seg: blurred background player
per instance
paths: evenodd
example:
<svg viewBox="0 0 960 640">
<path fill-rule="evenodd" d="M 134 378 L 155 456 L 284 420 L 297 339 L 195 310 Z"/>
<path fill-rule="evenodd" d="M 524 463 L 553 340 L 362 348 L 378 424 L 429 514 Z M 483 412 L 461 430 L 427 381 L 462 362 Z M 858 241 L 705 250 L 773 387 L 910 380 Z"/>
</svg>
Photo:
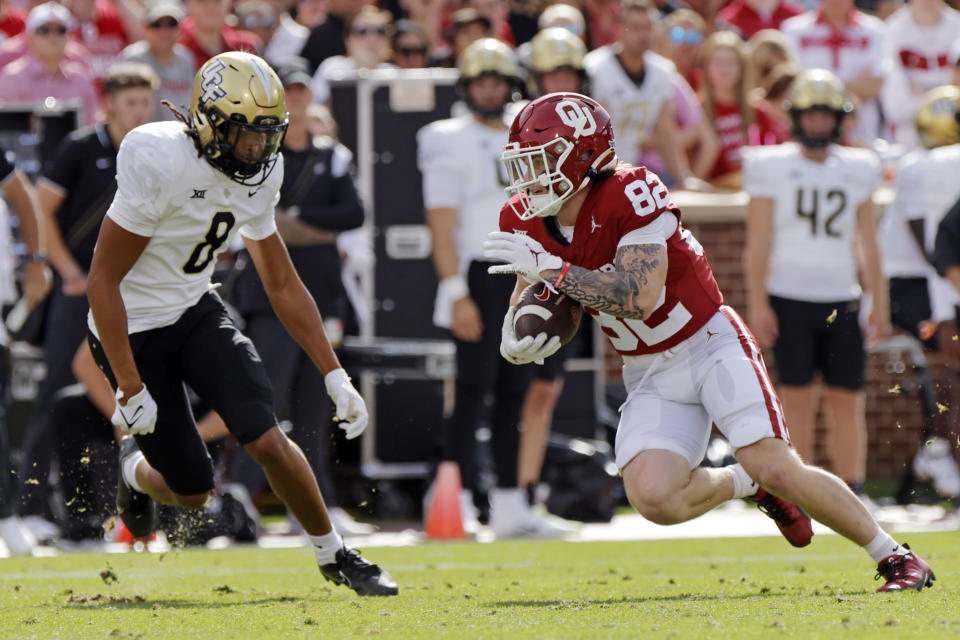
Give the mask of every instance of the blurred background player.
<svg viewBox="0 0 960 640">
<path fill-rule="evenodd" d="M 311 79 L 305 59 L 294 59 L 281 66 L 278 73 L 285 92 L 289 123 L 283 143 L 284 176 L 276 215 L 278 230 L 288 248 L 292 262 L 308 290 L 316 301 L 331 340 L 336 347 L 343 333 L 342 322 L 345 299 L 337 241 L 340 232 L 358 228 L 363 224 L 364 210 L 351 173 L 351 154 L 331 136 L 313 136 L 308 129 L 308 110 L 312 102 Z M 274 405 L 281 419 L 289 419 L 292 426 L 289 437 L 300 446 L 316 476 L 333 524 L 341 533 L 354 535 L 373 532 L 371 526 L 354 521 L 338 504 L 330 472 L 331 414 L 329 401 L 316 391 L 323 386 L 322 375 L 287 331 L 273 310 L 262 283 L 248 256 L 243 254 L 241 260 L 247 264 L 235 284 L 233 300 L 245 321 L 245 331 L 260 354 L 274 392 Z M 231 462 L 230 477 L 245 486 L 251 496 L 257 496 L 265 481 L 262 469 L 243 451 L 237 451 Z"/>
<path fill-rule="evenodd" d="M 960 88 L 949 85 L 929 90 L 916 112 L 916 129 L 922 148 L 909 153 L 900 160 L 894 186 L 895 195 L 883 218 L 882 231 L 885 271 L 889 279 L 891 316 L 894 325 L 921 340 L 928 350 L 937 351 L 946 359 L 946 370 L 934 366 L 929 370 L 933 375 L 922 390 L 922 409 L 932 431 L 926 432 L 913 461 L 913 471 L 916 477 L 930 481 L 942 497 L 960 496 L 960 472 L 952 453 L 957 421 L 954 411 L 940 412 L 937 403 L 950 407 L 956 406 L 959 390 L 955 382 L 960 363 L 952 337 L 957 334 L 956 315 L 957 295 L 950 283 L 937 274 L 934 264 L 934 249 L 938 225 L 960 195 L 960 184 L 955 178 L 960 161 L 960 123 L 957 119 L 960 102 Z"/>
<path fill-rule="evenodd" d="M 866 339 L 872 345 L 889 333 L 888 291 L 880 263 L 872 196 L 882 179 L 878 158 L 870 151 L 837 146 L 844 116 L 852 110 L 842 83 L 828 70 L 805 71 L 795 81 L 789 98 L 795 143 L 751 150 L 744 165 L 744 188 L 750 195 L 746 224 L 747 244 L 744 257 L 751 328 L 763 347 L 773 349 L 780 382 L 780 396 L 795 448 L 803 460 L 814 462 L 818 387 L 813 381 L 816 370 L 823 374 L 829 431 L 826 449 L 834 472 L 861 494 L 866 471 L 867 442 L 864 383 L 865 353 L 859 318 L 861 288 L 858 282 L 858 262 L 871 297 Z"/>
<path fill-rule="evenodd" d="M 418 162 L 423 178 L 423 192 L 427 223 L 431 229 L 433 258 L 439 282 L 433 318 L 435 325 L 450 329 L 457 351 L 457 373 L 454 411 L 446 422 L 443 458 L 459 464 L 464 488 L 460 501 L 466 529 L 477 530 L 474 494 L 479 489 L 476 458 L 477 432 L 482 416 L 488 414 L 497 485 L 490 490 L 490 526 L 497 537 L 555 534 L 554 528 L 531 512 L 525 490 L 517 485 L 520 411 L 533 372 L 531 367 L 512 367 L 499 356 L 500 329 L 512 285 L 486 273 L 490 263 L 483 258 L 482 241 L 496 225 L 506 183 L 499 160 L 512 116 L 508 109 L 519 86 L 519 69 L 513 49 L 498 40 L 483 38 L 468 46 L 461 55 L 459 87 L 469 114 L 432 123 L 417 132 Z"/>
<path fill-rule="evenodd" d="M 18 220 L 21 238 L 27 249 L 22 285 L 22 296 L 27 310 L 34 308 L 49 292 L 51 280 L 47 266 L 46 249 L 41 218 L 34 188 L 22 171 L 15 168 L 15 158 L 0 148 L 0 190 L 7 201 L 0 203 L 0 255 L 10 256 L 12 249 L 8 210 L 12 209 Z M 11 555 L 25 555 L 32 551 L 36 543 L 35 537 L 18 517 L 14 495 L 14 480 L 10 459 L 10 446 L 7 428 L 6 408 L 9 398 L 9 381 L 8 358 L 3 356 L 0 360 L 0 536 Z M 5 304 L 11 304 L 16 298 L 12 261 L 4 259 L 0 264 L 0 299 Z M 9 339 L 4 324 L 0 326 L 0 342 L 6 349 Z"/>
<path fill-rule="evenodd" d="M 23 457 L 18 476 L 21 515 L 34 526 L 40 539 L 54 538 L 58 532 L 43 520 L 48 494 L 48 477 L 54 448 L 49 425 L 56 393 L 76 381 L 71 372 L 71 362 L 85 335 L 84 320 L 87 312 L 86 279 L 93 255 L 99 227 L 116 190 L 116 157 L 119 146 L 129 131 L 151 119 L 157 78 L 150 66 L 125 61 L 110 68 L 104 79 L 104 120 L 97 125 L 77 130 L 62 142 L 50 168 L 38 181 L 37 193 L 44 224 L 49 261 L 55 272 L 53 287 L 47 304 L 44 358 L 47 373 L 39 388 L 23 446 Z"/>
</svg>

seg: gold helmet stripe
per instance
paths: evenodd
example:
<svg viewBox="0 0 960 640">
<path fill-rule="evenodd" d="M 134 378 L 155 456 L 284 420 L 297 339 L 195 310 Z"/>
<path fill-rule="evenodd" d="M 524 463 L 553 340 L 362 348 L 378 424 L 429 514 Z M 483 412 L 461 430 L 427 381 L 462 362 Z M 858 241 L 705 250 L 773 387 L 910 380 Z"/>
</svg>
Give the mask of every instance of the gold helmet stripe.
<svg viewBox="0 0 960 640">
<path fill-rule="evenodd" d="M 251 67 L 254 73 L 261 83 L 263 88 L 264 94 L 268 96 L 270 95 L 271 87 L 270 76 L 261 63 L 259 58 L 253 58 L 251 61 Z"/>
</svg>

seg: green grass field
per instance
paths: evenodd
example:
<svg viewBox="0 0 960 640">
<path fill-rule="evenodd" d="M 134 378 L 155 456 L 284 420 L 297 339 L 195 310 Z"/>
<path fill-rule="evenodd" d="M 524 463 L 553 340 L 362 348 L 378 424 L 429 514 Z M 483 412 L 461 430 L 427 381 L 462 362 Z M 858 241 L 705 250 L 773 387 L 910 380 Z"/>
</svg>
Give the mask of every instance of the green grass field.
<svg viewBox="0 0 960 640">
<path fill-rule="evenodd" d="M 488 544 L 436 543 L 412 547 L 371 549 L 364 555 L 390 569 L 402 587 L 397 598 L 363 599 L 348 590 L 323 583 L 308 549 L 274 550 L 239 548 L 222 551 L 189 550 L 164 553 L 72 554 L 51 558 L 0 559 L 0 638 L 173 638 L 180 639 L 385 637 L 390 638 L 803 638 L 960 638 L 960 547 L 957 533 L 899 535 L 928 559 L 939 577 L 934 588 L 920 593 L 874 594 L 873 565 L 863 552 L 836 536 L 818 536 L 807 550 L 794 549 L 779 538 L 649 541 L 610 543 L 521 542 Z"/>
</svg>

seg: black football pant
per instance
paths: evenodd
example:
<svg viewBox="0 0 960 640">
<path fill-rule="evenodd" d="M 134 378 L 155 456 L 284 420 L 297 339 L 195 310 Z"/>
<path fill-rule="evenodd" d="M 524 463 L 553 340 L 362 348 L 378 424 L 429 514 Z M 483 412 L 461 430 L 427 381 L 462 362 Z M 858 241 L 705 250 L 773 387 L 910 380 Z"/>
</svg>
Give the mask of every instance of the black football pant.
<svg viewBox="0 0 960 640">
<path fill-rule="evenodd" d="M 492 433 L 491 444 L 498 487 L 516 487 L 520 414 L 524 398 L 536 365 L 516 366 L 504 360 L 499 352 L 502 325 L 516 281 L 515 277 L 506 275 L 488 275 L 487 268 L 495 263 L 474 260 L 470 265 L 467 277 L 470 294 L 479 308 L 483 325 L 483 332 L 480 342 L 467 342 L 455 339 L 457 354 L 457 373 L 454 410 L 446 425 L 444 459 L 456 461 L 460 468 L 464 488 L 477 490 L 476 431 L 489 406 L 489 422 Z"/>
</svg>

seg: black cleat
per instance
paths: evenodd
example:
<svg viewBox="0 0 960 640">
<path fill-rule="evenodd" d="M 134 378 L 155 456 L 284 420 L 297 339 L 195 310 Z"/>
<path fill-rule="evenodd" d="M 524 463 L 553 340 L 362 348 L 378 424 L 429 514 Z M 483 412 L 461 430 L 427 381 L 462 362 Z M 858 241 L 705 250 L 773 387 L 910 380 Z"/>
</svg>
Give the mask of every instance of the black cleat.
<svg viewBox="0 0 960 640">
<path fill-rule="evenodd" d="M 129 486 L 123 477 L 122 468 L 125 460 L 139 450 L 133 436 L 125 436 L 120 443 L 120 465 L 121 471 L 119 475 L 116 500 L 117 506 L 117 512 L 125 526 L 135 538 L 141 538 L 149 536 L 155 530 L 156 512 L 154 500 L 146 494 L 135 490 Z"/>
<path fill-rule="evenodd" d="M 369 562 L 362 558 L 355 550 L 344 547 L 336 552 L 336 562 L 318 566 L 322 574 L 327 580 L 339 585 L 345 585 L 352 589 L 362 596 L 392 596 L 398 594 L 398 585 L 392 576 L 377 565 Z"/>
</svg>

